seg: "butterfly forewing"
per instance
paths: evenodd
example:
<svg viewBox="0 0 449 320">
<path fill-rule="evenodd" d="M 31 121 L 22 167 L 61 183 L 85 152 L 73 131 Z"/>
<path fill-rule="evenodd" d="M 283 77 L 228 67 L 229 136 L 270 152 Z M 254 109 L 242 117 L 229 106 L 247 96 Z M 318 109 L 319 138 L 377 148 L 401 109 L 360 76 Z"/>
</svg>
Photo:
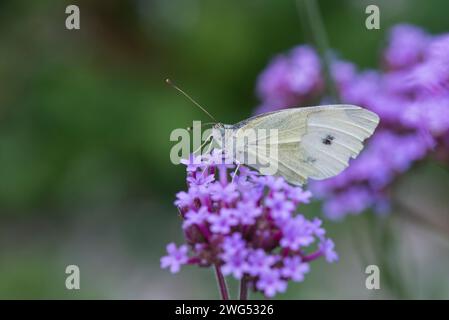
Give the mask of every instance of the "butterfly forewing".
<svg viewBox="0 0 449 320">
<path fill-rule="evenodd" d="M 234 136 L 238 139 L 246 134 L 250 129 L 257 132 L 261 129 L 269 133 L 262 135 L 252 135 L 246 141 L 243 149 L 236 152 L 239 156 L 237 160 L 255 168 L 263 173 L 263 165 L 258 163 L 248 163 L 246 159 L 257 156 L 263 162 L 277 165 L 276 175 L 280 175 L 293 184 L 304 184 L 308 178 L 323 179 L 331 177 L 339 173 L 348 166 L 348 160 L 357 156 L 363 147 L 362 141 L 371 136 L 380 120 L 375 113 L 359 107 L 350 105 L 330 105 L 324 106 L 286 109 L 257 116 L 241 122 L 234 126 Z M 270 133 L 273 128 L 276 133 L 276 140 Z M 277 152 L 270 152 L 274 147 Z"/>
</svg>

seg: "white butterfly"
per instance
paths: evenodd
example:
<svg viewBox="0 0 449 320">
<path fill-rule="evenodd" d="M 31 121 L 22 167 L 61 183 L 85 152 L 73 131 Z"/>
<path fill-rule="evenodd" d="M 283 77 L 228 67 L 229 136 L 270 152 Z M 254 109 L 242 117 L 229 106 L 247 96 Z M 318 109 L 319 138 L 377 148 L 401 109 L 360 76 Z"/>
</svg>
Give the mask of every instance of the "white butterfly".
<svg viewBox="0 0 449 320">
<path fill-rule="evenodd" d="M 254 168 L 263 174 L 267 174 L 266 165 L 276 168 L 276 172 L 270 174 L 282 176 L 290 183 L 300 185 L 305 183 L 309 178 L 319 180 L 329 178 L 338 174 L 347 167 L 350 158 L 356 158 L 363 148 L 363 141 L 372 135 L 379 122 L 379 116 L 373 112 L 354 105 L 345 105 L 332 105 L 284 109 L 259 115 L 240 122 L 234 125 L 228 125 L 220 123 L 215 124 L 210 135 L 213 143 L 209 144 L 209 151 L 212 147 L 221 151 L 233 162 L 239 164 L 244 164 Z M 186 93 L 167 79 L 166 82 L 185 96 L 216 122 L 213 116 Z M 275 134 L 275 139 L 273 139 L 273 130 Z M 210 142 L 210 138 L 205 141 Z M 275 148 L 275 153 L 271 152 Z"/>
<path fill-rule="evenodd" d="M 211 132 L 216 148 L 220 149 L 236 163 L 250 166 L 265 175 L 264 165 L 268 164 L 276 168 L 274 175 L 281 175 L 290 183 L 299 185 L 303 184 L 310 178 L 319 180 L 324 179 L 337 175 L 347 167 L 350 158 L 356 158 L 363 148 L 363 141 L 372 135 L 379 122 L 379 118 L 375 113 L 354 105 L 329 105 L 323 106 L 296 108 L 290 108 L 262 114 L 240 122 L 234 125 L 216 124 Z M 274 128 L 277 136 L 275 140 L 271 139 L 270 133 L 261 135 L 248 134 L 249 131 L 271 132 Z M 269 152 L 276 146 L 276 153 Z M 247 160 L 256 158 L 257 162 Z"/>
</svg>

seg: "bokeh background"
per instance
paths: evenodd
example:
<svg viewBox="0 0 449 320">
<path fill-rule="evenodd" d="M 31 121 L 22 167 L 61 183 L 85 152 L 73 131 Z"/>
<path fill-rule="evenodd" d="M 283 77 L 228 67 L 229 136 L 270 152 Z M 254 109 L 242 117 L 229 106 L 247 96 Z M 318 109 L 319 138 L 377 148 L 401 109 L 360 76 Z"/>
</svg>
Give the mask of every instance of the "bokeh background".
<svg viewBox="0 0 449 320">
<path fill-rule="evenodd" d="M 164 254 L 166 242 L 182 242 L 181 224 L 173 203 L 176 192 L 185 188 L 185 169 L 169 162 L 170 132 L 176 128 L 190 126 L 193 120 L 207 120 L 206 116 L 164 84 L 164 78 L 171 77 L 223 122 L 234 123 L 251 115 L 258 103 L 254 90 L 257 77 L 274 55 L 310 40 L 294 1 L 250 0 L 237 1 L 171 0 L 50 1 L 0 0 L 0 298 L 65 298 L 210 299 L 219 297 L 212 270 L 186 267 L 175 276 L 159 268 L 159 257 Z M 287 293 L 277 297 L 283 299 L 334 298 L 449 298 L 449 171 L 434 163 L 425 162 L 402 178 L 396 191 L 415 213 L 414 220 L 395 213 L 381 218 L 368 212 L 337 223 L 325 220 L 325 226 L 336 243 L 340 258 L 339 264 L 315 263 L 303 284 L 290 284 Z M 329 1 L 319 1 L 330 44 L 343 58 L 351 60 L 361 67 L 376 67 L 389 27 L 399 22 L 413 23 L 433 33 L 449 32 L 449 2 L 444 0 Z M 65 6 L 76 3 L 81 9 L 81 30 L 71 31 L 65 29 Z M 381 290 L 371 291 L 365 288 L 365 268 L 370 263 L 381 267 Z M 381 9 L 381 29 L 369 31 L 365 28 L 365 6 L 375 3 Z M 81 290 L 65 289 L 65 267 L 71 264 L 79 265 L 81 272 Z M 320 216 L 320 203 L 314 203 L 303 209 L 307 214 Z"/>
</svg>

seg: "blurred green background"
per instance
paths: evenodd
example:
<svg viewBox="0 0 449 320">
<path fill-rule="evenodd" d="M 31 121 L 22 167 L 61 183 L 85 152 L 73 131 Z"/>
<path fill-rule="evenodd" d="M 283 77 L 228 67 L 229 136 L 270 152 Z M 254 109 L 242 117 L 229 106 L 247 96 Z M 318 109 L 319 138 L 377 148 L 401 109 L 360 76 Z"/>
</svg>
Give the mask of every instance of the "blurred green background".
<svg viewBox="0 0 449 320">
<path fill-rule="evenodd" d="M 207 120 L 206 116 L 164 84 L 164 79 L 170 76 L 222 122 L 233 123 L 249 116 L 258 102 L 254 93 L 257 76 L 275 54 L 311 40 L 303 29 L 294 1 L 245 0 L 241 1 L 159 0 L 60 1 L 0 0 L 0 298 L 133 298 L 144 299 L 219 298 L 212 270 L 187 267 L 174 276 L 159 268 L 159 259 L 169 241 L 181 242 L 180 221 L 172 203 L 176 192 L 186 188 L 184 167 L 171 165 L 169 135 L 174 128 L 190 126 L 193 120 Z M 322 261 L 312 264 L 312 271 L 301 284 L 291 284 L 283 299 L 310 298 L 449 298 L 449 235 L 418 219 L 404 219 L 399 214 L 378 218 L 368 213 L 339 223 L 324 222 L 330 236 L 334 238 L 341 257 L 339 264 L 329 265 Z M 377 66 L 388 28 L 398 22 L 418 24 L 433 33 L 449 32 L 449 2 L 444 0 L 342 1 L 319 1 L 331 46 L 343 57 L 364 68 Z M 437 165 L 427 162 L 400 180 L 396 195 L 436 225 L 448 226 L 448 208 L 449 172 Z M 367 264 L 381 265 L 381 290 L 366 291 L 364 270 Z M 365 27 L 365 6 L 375 3 L 381 8 L 381 30 L 368 31 Z M 79 265 L 81 272 L 81 290 L 65 289 L 65 267 L 71 264 Z M 77 3 L 81 12 L 81 30 L 65 29 L 65 7 Z M 320 215 L 318 203 L 303 209 L 310 215 Z"/>
</svg>

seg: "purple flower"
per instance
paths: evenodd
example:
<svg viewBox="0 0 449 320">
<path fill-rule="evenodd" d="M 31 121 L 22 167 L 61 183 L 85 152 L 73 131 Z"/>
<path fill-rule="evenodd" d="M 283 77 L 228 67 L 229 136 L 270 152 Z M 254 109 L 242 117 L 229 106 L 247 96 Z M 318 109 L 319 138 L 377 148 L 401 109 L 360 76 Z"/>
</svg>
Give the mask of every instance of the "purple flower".
<svg viewBox="0 0 449 320">
<path fill-rule="evenodd" d="M 268 297 L 272 297 L 278 292 L 285 292 L 287 286 L 287 282 L 281 278 L 280 270 L 271 270 L 260 275 L 259 279 L 256 284 L 257 289 L 261 291 Z"/>
<path fill-rule="evenodd" d="M 191 226 L 192 225 L 198 225 L 202 224 L 208 219 L 210 212 L 209 212 L 207 207 L 202 207 L 197 211 L 191 210 L 187 211 L 184 217 L 183 228 L 185 229 Z"/>
<path fill-rule="evenodd" d="M 248 260 L 249 269 L 248 267 L 248 273 L 253 276 L 257 276 L 262 274 L 266 272 L 269 272 L 273 264 L 277 261 L 276 257 L 271 255 L 267 255 L 263 249 L 257 249 L 249 253 Z"/>
<path fill-rule="evenodd" d="M 320 247 L 320 249 L 323 254 L 328 262 L 330 263 L 338 261 L 339 258 L 337 253 L 335 252 L 334 247 L 335 247 L 334 242 L 330 239 L 325 239 L 321 242 Z"/>
<path fill-rule="evenodd" d="M 384 55 L 386 61 L 389 67 L 396 68 L 404 68 L 412 66 L 420 61 L 429 42 L 429 36 L 421 29 L 411 25 L 401 24 L 394 27 L 390 32 L 389 46 L 386 49 Z"/>
<path fill-rule="evenodd" d="M 428 129 L 434 136 L 440 136 L 449 130 L 449 92 L 448 95 L 430 97 L 413 102 L 409 106 L 402 114 L 401 122 L 406 126 L 411 127 L 421 128 L 424 130 Z"/>
<path fill-rule="evenodd" d="M 191 172 L 189 173 L 195 172 L 199 169 L 200 169 L 204 168 L 201 155 L 197 156 L 191 154 L 189 158 L 190 159 L 181 159 L 180 162 L 181 163 L 187 166 L 186 167 L 187 172 Z"/>
<path fill-rule="evenodd" d="M 212 232 L 217 233 L 226 234 L 230 232 L 231 231 L 231 227 L 236 225 L 238 224 L 238 220 L 235 216 L 235 210 L 233 209 L 222 209 L 220 213 L 221 214 L 212 214 L 208 216 L 208 221 L 211 225 L 210 229 L 211 229 Z"/>
<path fill-rule="evenodd" d="M 176 204 L 183 220 L 183 230 L 191 252 L 187 258 L 187 245 L 177 249 L 173 243 L 168 246 L 169 255 L 161 258 L 161 268 L 170 267 L 173 272 L 177 272 L 182 264 L 195 264 L 202 267 L 214 266 L 224 275 L 239 279 L 245 278 L 249 287 L 270 297 L 279 292 L 285 291 L 289 280 L 301 281 L 308 270 L 308 264 L 301 262 L 303 253 L 309 251 L 311 246 L 319 246 L 325 234 L 319 219 L 308 220 L 299 214 L 295 214 L 297 206 L 309 202 L 311 193 L 299 187 L 290 186 L 282 177 L 261 176 L 242 165 L 234 176 L 235 165 L 219 163 L 220 154 L 215 152 L 211 155 L 205 155 L 195 161 L 201 161 L 195 169 L 188 163 L 187 182 L 188 190 L 177 194 Z M 307 257 L 307 262 L 317 259 L 324 254 L 320 250 Z"/>
<path fill-rule="evenodd" d="M 236 189 L 236 185 L 235 184 L 231 184 L 223 185 L 220 183 L 215 183 L 209 188 L 211 189 L 212 199 L 215 201 L 222 201 L 226 203 L 230 203 L 235 200 L 238 196 L 238 193 Z"/>
<path fill-rule="evenodd" d="M 235 216 L 238 219 L 242 225 L 251 225 L 255 223 L 257 218 L 262 214 L 262 209 L 253 201 L 249 201 L 245 202 L 239 202 L 235 211 L 234 210 Z"/>
<path fill-rule="evenodd" d="M 189 207 L 193 205 L 196 197 L 196 193 L 192 192 L 192 190 L 189 190 L 189 192 L 185 192 L 183 191 L 179 192 L 176 194 L 177 200 L 175 201 L 175 205 L 181 208 L 185 207 Z"/>
<path fill-rule="evenodd" d="M 276 57 L 270 64 L 266 70 L 261 74 L 258 80 L 257 91 L 259 96 L 264 103 L 259 109 L 259 112 L 267 111 L 268 108 L 280 108 L 297 103 L 298 99 L 302 101 L 308 99 L 320 91 L 323 81 L 321 73 L 321 67 L 319 59 L 314 49 L 308 46 L 300 46 L 291 50 L 289 54 Z"/>
<path fill-rule="evenodd" d="M 308 263 L 304 263 L 302 262 L 300 257 L 294 256 L 296 257 L 287 257 L 283 259 L 283 267 L 281 270 L 281 274 L 283 277 L 290 278 L 294 281 L 296 282 L 300 282 L 304 280 L 304 275 L 310 271 L 310 267 Z"/>
<path fill-rule="evenodd" d="M 366 209 L 375 202 L 376 198 L 374 198 L 370 189 L 362 186 L 360 187 L 355 186 L 347 189 L 345 191 L 338 194 L 329 198 L 325 203 L 323 209 L 325 215 L 329 218 L 335 220 L 339 220 L 346 216 L 349 212 L 351 214 L 356 214 L 361 212 Z"/>
<path fill-rule="evenodd" d="M 174 243 L 169 243 L 166 248 L 168 255 L 161 258 L 160 263 L 162 268 L 170 268 L 170 273 L 175 273 L 179 272 L 181 265 L 186 264 L 188 260 L 188 254 L 187 256 L 188 248 L 186 245 L 181 245 L 178 249 Z"/>
<path fill-rule="evenodd" d="M 310 232 L 316 236 L 316 237 L 320 238 L 324 237 L 325 233 L 325 230 L 320 226 L 322 226 L 322 222 L 320 219 L 316 218 L 314 218 L 308 225 Z"/>
<path fill-rule="evenodd" d="M 449 34 L 433 36 L 412 25 L 402 24 L 392 28 L 389 34 L 388 45 L 383 52 L 382 67 L 377 69 L 359 71 L 353 63 L 340 60 L 333 61 L 331 67 L 331 76 L 335 81 L 341 102 L 359 105 L 375 112 L 380 116 L 380 124 L 372 138 L 367 141 L 364 149 L 357 159 L 351 161 L 348 168 L 335 177 L 321 181 L 311 181 L 310 186 L 315 195 L 324 200 L 324 211 L 326 216 L 335 219 L 340 219 L 349 214 L 358 214 L 368 209 L 383 213 L 390 207 L 389 196 L 397 178 L 409 170 L 416 162 L 436 154 L 439 159 L 448 162 L 449 153 L 445 137 L 449 136 L 449 45 Z M 325 102 L 323 82 L 320 65 L 312 61 L 310 47 L 297 47 L 290 52 L 275 59 L 261 75 L 257 84 L 257 88 L 261 103 L 256 113 L 276 110 L 289 106 L 308 106 L 310 96 Z M 310 74 L 310 86 L 302 86 L 300 80 L 298 88 L 292 85 L 291 79 L 303 79 L 305 74 Z M 310 58 L 310 68 L 289 68 L 289 65 L 301 65 Z M 301 201 L 301 191 L 297 197 L 288 196 L 295 204 L 308 201 Z M 278 212 L 283 216 L 289 215 L 280 204 L 276 204 L 279 208 Z M 303 55 L 296 53 L 298 48 L 308 48 Z M 292 62 L 297 60 L 302 62 L 296 64 Z"/>
<path fill-rule="evenodd" d="M 284 179 L 280 177 L 270 176 L 262 176 L 259 181 L 272 190 L 276 190 L 274 191 L 280 190 L 289 186 Z"/>
<path fill-rule="evenodd" d="M 305 219 L 302 215 L 298 215 L 282 223 L 281 230 L 282 228 L 282 238 L 280 242 L 280 245 L 285 248 L 288 248 L 295 251 L 304 246 L 308 246 L 315 241 L 313 232 L 311 232 L 315 229 L 310 227 L 310 222 Z"/>
<path fill-rule="evenodd" d="M 343 61 L 337 61 L 331 65 L 331 73 L 333 78 L 339 86 L 341 88 L 351 83 L 354 79 L 356 75 L 356 69 L 355 65 L 349 62 Z"/>
<path fill-rule="evenodd" d="M 215 179 L 214 175 L 212 174 L 206 174 L 205 170 L 203 173 L 198 173 L 192 176 L 188 177 L 187 176 L 187 181 L 189 184 L 200 185 L 205 185 L 210 183 L 214 181 Z"/>
<path fill-rule="evenodd" d="M 222 247 L 225 255 L 232 255 L 239 251 L 245 250 L 246 244 L 241 235 L 239 232 L 236 232 L 231 235 L 225 238 L 222 244 Z"/>
<path fill-rule="evenodd" d="M 300 187 L 290 187 L 287 193 L 289 198 L 294 202 L 297 203 L 305 203 L 305 204 L 309 203 L 312 196 L 312 194 L 309 190 L 305 191 Z"/>
<path fill-rule="evenodd" d="M 281 220 L 289 218 L 291 214 L 295 207 L 293 203 L 287 199 L 286 193 L 280 192 L 276 192 L 270 197 L 268 197 L 265 201 L 266 206 L 271 209 L 271 213 L 274 218 Z"/>
<path fill-rule="evenodd" d="M 240 250 L 231 255 L 223 255 L 224 264 L 221 268 L 224 275 L 233 275 L 235 279 L 240 279 L 243 277 L 244 273 L 248 271 L 247 254 L 246 250 Z"/>
<path fill-rule="evenodd" d="M 353 80 L 341 89 L 340 95 L 343 100 L 349 103 L 365 106 L 373 104 L 375 99 L 379 97 L 379 92 L 381 89 L 381 83 L 382 77 L 380 73 L 373 70 L 369 70 L 356 75 Z M 378 110 L 372 110 L 377 113 L 378 113 Z"/>
</svg>

